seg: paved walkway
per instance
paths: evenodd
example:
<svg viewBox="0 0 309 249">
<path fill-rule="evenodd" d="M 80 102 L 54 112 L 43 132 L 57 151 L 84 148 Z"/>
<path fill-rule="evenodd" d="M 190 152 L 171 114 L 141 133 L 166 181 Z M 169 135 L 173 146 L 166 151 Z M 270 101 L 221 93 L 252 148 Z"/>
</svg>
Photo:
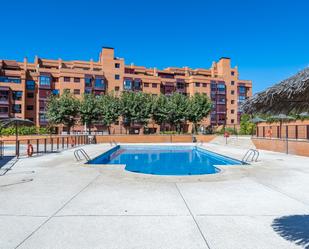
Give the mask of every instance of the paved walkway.
<svg viewBox="0 0 309 249">
<path fill-rule="evenodd" d="M 148 249 L 195 249 L 199 248 L 224 249 L 263 249 L 304 248 L 309 246 L 309 183 L 309 158 L 300 157 L 268 152 L 261 152 L 261 161 L 249 166 L 225 166 L 220 174 L 202 176 L 174 177 L 154 176 L 131 173 L 123 170 L 122 166 L 85 166 L 74 161 L 72 151 L 31 158 L 20 159 L 6 175 L 0 177 L 0 249 L 14 248 L 27 249 Z M 238 158 L 244 154 L 245 149 L 213 144 L 204 144 L 208 149 Z M 92 157 L 108 149 L 110 145 L 90 145 L 84 147 Z"/>
</svg>

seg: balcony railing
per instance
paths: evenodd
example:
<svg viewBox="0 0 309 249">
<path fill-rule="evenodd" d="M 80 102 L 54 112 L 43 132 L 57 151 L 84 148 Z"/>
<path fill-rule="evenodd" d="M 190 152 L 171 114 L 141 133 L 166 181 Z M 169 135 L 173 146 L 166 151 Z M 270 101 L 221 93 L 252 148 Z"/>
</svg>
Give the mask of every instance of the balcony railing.
<svg viewBox="0 0 309 249">
<path fill-rule="evenodd" d="M 9 83 L 21 83 L 21 79 L 17 77 L 10 77 L 0 76 L 0 82 Z"/>
</svg>

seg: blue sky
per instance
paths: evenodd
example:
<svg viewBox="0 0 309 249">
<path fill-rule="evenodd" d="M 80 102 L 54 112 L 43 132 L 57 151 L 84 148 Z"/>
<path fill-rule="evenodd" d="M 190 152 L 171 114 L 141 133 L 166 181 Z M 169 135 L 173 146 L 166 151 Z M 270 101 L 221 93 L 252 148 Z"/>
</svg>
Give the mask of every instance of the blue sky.
<svg viewBox="0 0 309 249">
<path fill-rule="evenodd" d="M 162 68 L 170 66 L 209 67 L 213 61 L 223 56 L 231 57 L 233 65 L 238 65 L 241 79 L 253 79 L 254 92 L 260 91 L 282 79 L 290 76 L 305 67 L 309 65 L 309 20 L 308 15 L 309 1 L 303 0 L 288 1 L 284 0 L 254 0 L 214 1 L 203 0 L 180 1 L 158 0 L 154 1 L 114 0 L 105 1 L 93 0 L 82 1 L 78 0 L 72 1 L 60 0 L 46 1 L 16 1 L 1 1 L 1 21 L 0 58 L 21 60 L 26 56 L 32 61 L 35 55 L 45 58 L 79 59 L 83 60 L 96 59 L 102 46 L 110 46 L 116 48 L 116 55 L 125 58 L 127 64 L 132 62 L 137 65 Z"/>
</svg>

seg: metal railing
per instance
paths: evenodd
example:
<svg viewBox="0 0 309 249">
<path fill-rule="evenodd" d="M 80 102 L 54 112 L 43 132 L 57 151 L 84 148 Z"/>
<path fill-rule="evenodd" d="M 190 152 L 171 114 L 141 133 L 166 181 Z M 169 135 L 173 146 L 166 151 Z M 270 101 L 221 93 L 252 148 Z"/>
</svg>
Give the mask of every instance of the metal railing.
<svg viewBox="0 0 309 249">
<path fill-rule="evenodd" d="M 256 163 L 259 157 L 259 151 L 255 149 L 249 149 L 245 154 L 243 158 L 242 159 L 243 162 L 247 162 L 249 161 L 253 162 L 254 160 Z M 250 159 L 251 156 L 251 161 Z"/>
<path fill-rule="evenodd" d="M 81 155 L 88 161 L 92 160 L 91 159 L 84 149 L 80 148 L 74 151 L 75 160 L 76 159 L 78 161 L 82 160 Z"/>
<path fill-rule="evenodd" d="M 29 147 L 31 144 L 33 154 L 52 153 L 57 152 L 75 147 L 92 143 L 93 139 L 92 139 L 87 135 L 69 135 L 67 136 L 50 136 L 40 137 L 36 138 L 36 136 L 24 139 L 22 138 L 17 141 L 11 140 L 1 140 L 0 147 L 0 151 L 2 151 L 2 155 L 16 156 L 17 157 L 21 156 L 25 156 L 29 154 Z"/>
<path fill-rule="evenodd" d="M 309 124 L 289 124 L 283 123 L 282 125 L 278 124 L 260 125 L 257 126 L 256 132 L 255 136 L 259 138 L 278 139 L 282 139 L 303 140 L 309 140 Z"/>
</svg>

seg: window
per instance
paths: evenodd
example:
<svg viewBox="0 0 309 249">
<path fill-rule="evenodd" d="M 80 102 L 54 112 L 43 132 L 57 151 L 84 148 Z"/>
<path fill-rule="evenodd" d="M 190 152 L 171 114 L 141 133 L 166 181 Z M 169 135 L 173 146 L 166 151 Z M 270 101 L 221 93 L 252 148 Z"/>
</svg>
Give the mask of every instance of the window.
<svg viewBox="0 0 309 249">
<path fill-rule="evenodd" d="M 234 104 L 235 102 L 235 100 L 231 100 L 231 104 Z"/>
<path fill-rule="evenodd" d="M 9 101 L 9 91 L 0 91 L 0 101 L 7 102 Z"/>
<path fill-rule="evenodd" d="M 233 108 L 231 111 L 231 114 L 234 114 L 235 112 Z"/>
<path fill-rule="evenodd" d="M 27 105 L 27 110 L 30 111 L 34 109 L 34 106 L 32 105 Z"/>
<path fill-rule="evenodd" d="M 115 91 L 119 91 L 120 89 L 120 87 L 119 86 L 115 86 Z"/>
<path fill-rule="evenodd" d="M 196 82 L 195 85 L 195 87 L 200 87 L 200 83 Z"/>
<path fill-rule="evenodd" d="M 87 87 L 91 87 L 92 85 L 92 78 L 90 77 L 85 77 L 85 86 Z"/>
<path fill-rule="evenodd" d="M 231 95 L 234 95 L 235 91 L 233 90 L 231 90 Z"/>
<path fill-rule="evenodd" d="M 189 83 L 184 84 L 187 86 L 185 87 L 189 87 Z"/>
<path fill-rule="evenodd" d="M 231 71 L 231 75 L 234 76 L 235 74 L 235 72 L 233 71 Z"/>
<path fill-rule="evenodd" d="M 39 113 L 39 121 L 42 123 L 44 123 L 48 121 L 48 120 L 45 113 Z"/>
<path fill-rule="evenodd" d="M 233 81 L 231 81 L 231 85 L 234 85 L 236 83 Z"/>
<path fill-rule="evenodd" d="M 8 113 L 9 111 L 8 107 L 1 106 L 0 109 L 0 113 Z"/>
<path fill-rule="evenodd" d="M 225 84 L 217 84 L 217 88 L 219 92 L 224 92 L 225 90 Z"/>
<path fill-rule="evenodd" d="M 12 92 L 13 100 L 21 100 L 22 98 L 22 91 L 14 91 Z"/>
<path fill-rule="evenodd" d="M 28 93 L 27 94 L 27 98 L 34 98 L 34 93 L 30 92 Z"/>
<path fill-rule="evenodd" d="M 203 87 L 207 87 L 207 83 L 203 83 L 202 85 Z"/>
<path fill-rule="evenodd" d="M 70 82 L 71 81 L 70 77 L 64 77 L 64 82 Z"/>
<path fill-rule="evenodd" d="M 177 82 L 176 85 L 177 89 L 184 89 L 185 87 L 185 83 L 181 82 Z"/>
<path fill-rule="evenodd" d="M 26 83 L 26 89 L 29 90 L 35 90 L 35 81 L 33 80 L 27 80 Z"/>
<path fill-rule="evenodd" d="M 21 104 L 13 104 L 12 107 L 12 112 L 15 113 L 21 113 Z"/>
<path fill-rule="evenodd" d="M 239 86 L 238 89 L 239 93 L 244 94 L 246 93 L 246 87 L 244 86 Z"/>
<path fill-rule="evenodd" d="M 152 88 L 157 88 L 157 83 L 152 83 Z"/>
<path fill-rule="evenodd" d="M 59 95 L 60 93 L 61 92 L 57 89 L 53 89 L 55 90 L 52 90 L 52 94 L 55 95 Z"/>
<path fill-rule="evenodd" d="M 115 68 L 120 68 L 120 63 L 115 63 Z"/>
<path fill-rule="evenodd" d="M 135 79 L 134 82 L 134 90 L 141 90 L 141 86 L 142 84 L 140 79 Z"/>
<path fill-rule="evenodd" d="M 104 89 L 105 87 L 105 83 L 103 78 L 95 78 L 95 88 L 99 88 Z"/>
<path fill-rule="evenodd" d="M 231 119 L 231 123 L 233 124 L 234 123 L 234 119 Z"/>
<path fill-rule="evenodd" d="M 89 94 L 92 93 L 92 89 L 90 88 L 85 88 L 85 94 Z"/>
<path fill-rule="evenodd" d="M 11 83 L 21 83 L 21 79 L 18 77 L 0 77 L 0 82 Z"/>
<path fill-rule="evenodd" d="M 80 81 L 80 78 L 74 78 L 74 82 L 77 83 L 81 82 Z"/>
<path fill-rule="evenodd" d="M 115 75 L 115 80 L 119 80 L 120 79 L 120 75 L 118 74 Z"/>
<path fill-rule="evenodd" d="M 238 96 L 238 101 L 241 103 L 245 101 L 246 97 L 244 96 Z"/>
<path fill-rule="evenodd" d="M 58 82 L 59 80 L 59 78 L 54 77 L 53 80 L 53 82 Z"/>
<path fill-rule="evenodd" d="M 50 86 L 51 84 L 51 80 L 50 76 L 47 76 L 43 75 L 39 77 L 40 82 L 40 86 Z"/>
<path fill-rule="evenodd" d="M 132 81 L 129 79 L 125 79 L 124 82 L 124 89 L 127 90 L 131 90 L 132 88 Z"/>
<path fill-rule="evenodd" d="M 80 93 L 80 89 L 74 89 L 74 93 L 75 95 L 79 95 Z"/>
<path fill-rule="evenodd" d="M 147 87 L 149 87 L 149 83 L 144 83 L 144 85 L 145 89 Z"/>
</svg>

